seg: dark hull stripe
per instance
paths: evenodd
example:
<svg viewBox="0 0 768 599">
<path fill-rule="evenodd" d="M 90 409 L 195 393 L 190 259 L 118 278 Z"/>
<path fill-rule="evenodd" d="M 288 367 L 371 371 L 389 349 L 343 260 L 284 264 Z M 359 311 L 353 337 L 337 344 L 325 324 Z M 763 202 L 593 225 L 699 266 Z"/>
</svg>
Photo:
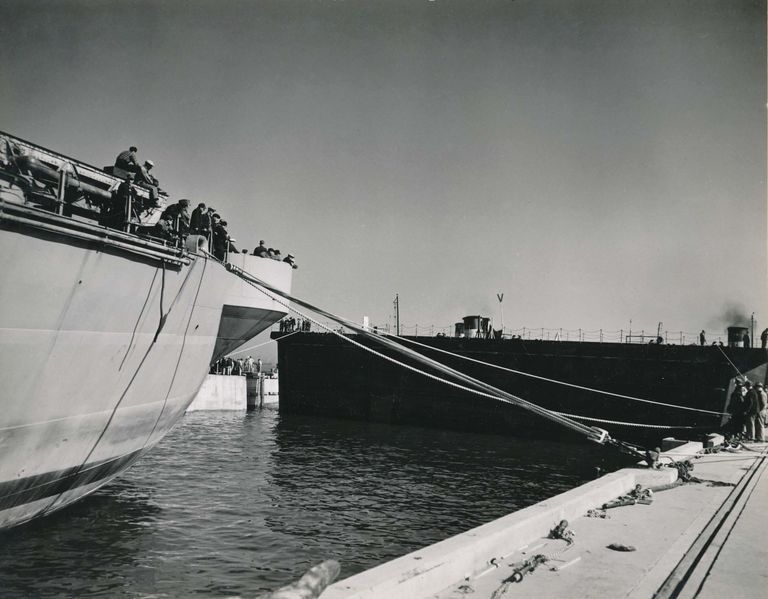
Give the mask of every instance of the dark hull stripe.
<svg viewBox="0 0 768 599">
<path fill-rule="evenodd" d="M 10 481 L 0 482 L 0 510 L 5 510 L 46 498 L 52 497 L 108 478 L 127 468 L 140 457 L 144 450 L 138 450 L 128 454 L 107 460 L 87 464 L 83 467 L 75 467 L 17 479 Z"/>
</svg>

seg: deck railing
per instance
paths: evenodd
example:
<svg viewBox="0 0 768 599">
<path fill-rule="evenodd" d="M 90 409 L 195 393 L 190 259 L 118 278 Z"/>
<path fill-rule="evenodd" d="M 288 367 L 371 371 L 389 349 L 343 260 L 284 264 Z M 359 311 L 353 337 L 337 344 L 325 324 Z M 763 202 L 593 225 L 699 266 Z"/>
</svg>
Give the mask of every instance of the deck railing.
<svg viewBox="0 0 768 599">
<path fill-rule="evenodd" d="M 503 327 L 502 339 L 544 340 L 549 341 L 648 344 L 655 343 L 660 336 L 663 344 L 674 345 L 700 345 L 699 332 L 674 331 L 666 330 L 660 332 L 642 329 L 621 329 L 617 330 L 601 329 L 575 329 L 536 327 Z M 454 336 L 454 325 L 444 326 L 400 323 L 400 336 Z M 287 326 L 282 322 L 273 328 L 282 332 L 291 332 L 299 330 L 321 332 L 317 327 L 310 327 L 308 322 L 303 322 L 297 318 L 292 326 Z M 706 345 L 727 343 L 727 332 L 717 334 L 711 333 L 706 336 Z M 369 324 L 370 329 L 393 335 L 395 327 L 388 323 L 383 325 Z M 335 331 L 339 329 L 338 323 L 322 323 Z"/>
</svg>

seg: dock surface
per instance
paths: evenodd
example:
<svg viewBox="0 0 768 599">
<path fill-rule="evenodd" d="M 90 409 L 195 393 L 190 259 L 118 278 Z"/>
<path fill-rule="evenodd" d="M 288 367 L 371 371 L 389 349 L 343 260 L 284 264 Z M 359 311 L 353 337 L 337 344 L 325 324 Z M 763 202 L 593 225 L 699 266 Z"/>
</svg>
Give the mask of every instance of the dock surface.
<svg viewBox="0 0 768 599">
<path fill-rule="evenodd" d="M 324 598 L 360 597 L 370 599 L 397 596 L 437 599 L 527 597 L 547 598 L 664 597 L 762 597 L 768 595 L 768 456 L 766 444 L 749 444 L 745 449 L 706 454 L 693 458 L 693 476 L 701 481 L 665 488 L 676 476 L 676 470 L 625 469 L 526 509 L 336 583 L 323 594 Z M 645 487 L 657 487 L 650 505 L 638 504 L 605 510 L 606 518 L 586 516 L 588 509 L 599 508 L 609 495 L 617 496 L 631 489 L 632 483 L 630 476 Z M 575 541 L 571 545 L 560 539 L 548 539 L 543 525 L 553 528 L 558 522 L 558 514 L 567 519 Z M 522 562 L 540 554 L 548 559 L 516 583 L 509 579 Z M 677 460 L 683 457 L 688 445 L 678 449 Z M 614 494 L 616 487 L 629 487 Z M 612 550 L 609 545 L 630 550 Z"/>
</svg>

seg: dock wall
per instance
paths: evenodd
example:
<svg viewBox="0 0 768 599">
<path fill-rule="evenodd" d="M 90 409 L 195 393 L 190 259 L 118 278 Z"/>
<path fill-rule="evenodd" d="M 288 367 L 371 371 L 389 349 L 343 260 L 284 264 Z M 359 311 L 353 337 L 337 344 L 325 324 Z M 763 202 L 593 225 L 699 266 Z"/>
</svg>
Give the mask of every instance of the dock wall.
<svg viewBox="0 0 768 599">
<path fill-rule="evenodd" d="M 187 409 L 187 412 L 206 410 L 246 410 L 247 404 L 247 390 L 245 377 L 240 376 L 208 375 L 196 397 Z"/>
<path fill-rule="evenodd" d="M 632 489 L 637 484 L 647 487 L 669 484 L 677 480 L 677 471 L 673 469 L 652 470 L 643 468 L 629 468 L 617 471 L 531 506 L 338 582 L 327 589 L 323 595 L 323 599 L 387 599 L 393 597 L 423 597 L 432 596 L 446 588 L 446 582 L 463 576 L 467 577 L 487 568 L 491 559 L 508 555 L 543 537 L 563 519 L 571 521 Z M 701 449 L 701 443 L 690 443 L 666 453 L 669 457 L 689 455 Z"/>
</svg>

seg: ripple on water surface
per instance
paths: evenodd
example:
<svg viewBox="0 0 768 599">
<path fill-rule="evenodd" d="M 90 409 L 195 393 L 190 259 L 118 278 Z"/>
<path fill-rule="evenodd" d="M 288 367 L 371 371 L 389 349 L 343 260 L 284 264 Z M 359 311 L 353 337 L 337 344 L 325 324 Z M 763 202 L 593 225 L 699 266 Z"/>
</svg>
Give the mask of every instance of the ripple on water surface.
<svg viewBox="0 0 768 599">
<path fill-rule="evenodd" d="M 342 562 L 342 578 L 501 516 L 578 485 L 594 476 L 594 468 L 605 457 L 600 447 L 519 440 L 504 437 L 281 415 L 270 409 L 255 413 L 201 412 L 187 414 L 165 440 L 120 478 L 81 502 L 50 516 L 0 534 L 0 583 L 3 597 L 164 597 L 248 595 L 293 581 L 312 565 L 331 557 Z"/>
</svg>

